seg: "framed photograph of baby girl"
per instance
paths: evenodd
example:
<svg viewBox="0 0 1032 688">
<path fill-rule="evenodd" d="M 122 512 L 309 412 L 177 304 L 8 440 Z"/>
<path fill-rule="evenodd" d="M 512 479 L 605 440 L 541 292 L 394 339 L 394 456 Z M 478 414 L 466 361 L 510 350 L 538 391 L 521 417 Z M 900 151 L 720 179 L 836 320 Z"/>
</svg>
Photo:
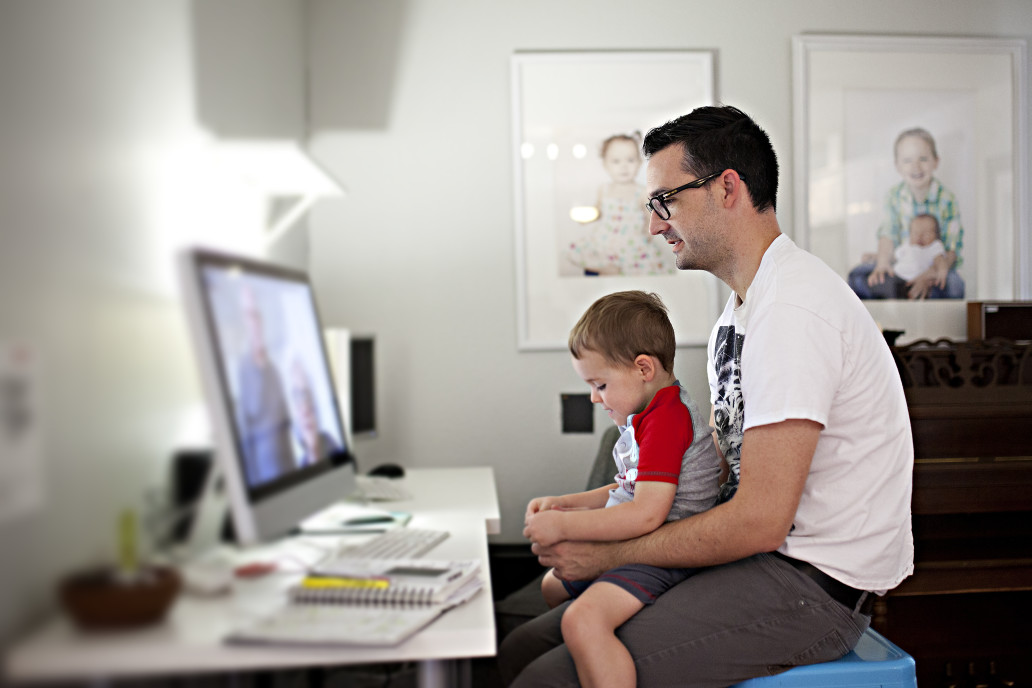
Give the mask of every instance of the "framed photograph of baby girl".
<svg viewBox="0 0 1032 688">
<path fill-rule="evenodd" d="M 707 51 L 516 52 L 511 61 L 518 336 L 519 350 L 565 350 L 570 329 L 593 301 L 608 293 L 638 288 L 657 293 L 667 306 L 679 345 L 704 345 L 722 304 L 722 285 L 708 273 L 676 270 L 674 257 L 663 238 L 649 236 L 645 189 L 645 164 L 641 152 L 642 137 L 647 131 L 699 106 L 715 103 L 715 52 Z"/>
<path fill-rule="evenodd" d="M 1029 234 L 1029 158 L 1026 42 L 1018 39 L 909 36 L 801 35 L 793 37 L 796 241 L 840 272 L 884 329 L 904 330 L 904 339 L 965 336 L 966 300 L 1032 299 L 1032 239 Z"/>
</svg>

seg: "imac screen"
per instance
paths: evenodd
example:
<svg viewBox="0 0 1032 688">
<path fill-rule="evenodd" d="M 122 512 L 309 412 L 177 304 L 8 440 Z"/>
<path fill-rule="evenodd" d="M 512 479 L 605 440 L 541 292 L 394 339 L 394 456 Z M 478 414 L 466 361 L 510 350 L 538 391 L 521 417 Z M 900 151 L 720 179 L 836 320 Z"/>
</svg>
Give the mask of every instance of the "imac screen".
<svg viewBox="0 0 1032 688">
<path fill-rule="evenodd" d="M 187 254 L 188 279 L 194 288 L 194 326 L 209 364 L 204 371 L 209 403 L 218 406 L 214 414 L 222 469 L 244 504 L 245 517 L 262 501 L 274 502 L 318 481 L 346 464 L 353 464 L 326 355 L 321 328 L 312 290 L 305 273 L 248 259 L 195 250 Z M 342 498 L 347 494 L 324 492 L 307 494 L 306 502 L 278 514 L 295 522 L 326 506 L 327 494 Z M 265 537 L 264 528 L 257 517 L 255 537 Z M 348 486 L 353 486 L 354 466 L 348 467 Z M 277 523 L 273 530 L 289 528 L 291 524 Z"/>
</svg>

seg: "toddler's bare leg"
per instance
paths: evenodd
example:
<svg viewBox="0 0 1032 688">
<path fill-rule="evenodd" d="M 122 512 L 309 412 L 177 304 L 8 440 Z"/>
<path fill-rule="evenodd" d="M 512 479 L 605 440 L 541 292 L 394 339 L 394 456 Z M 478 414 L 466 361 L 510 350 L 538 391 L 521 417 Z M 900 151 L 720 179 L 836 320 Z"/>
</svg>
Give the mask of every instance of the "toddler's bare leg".
<svg viewBox="0 0 1032 688">
<path fill-rule="evenodd" d="M 574 601 L 564 613 L 561 623 L 563 638 L 574 660 L 579 681 L 584 688 L 598 688 L 604 686 L 619 686 L 632 687 L 636 685 L 636 671 L 631 655 L 615 634 L 616 629 L 642 609 L 643 603 L 625 590 L 609 582 L 596 582 Z"/>
<path fill-rule="evenodd" d="M 555 577 L 553 570 L 550 569 L 543 578 L 541 587 L 544 599 L 550 608 L 554 608 L 570 598 L 568 591 L 566 590 L 559 579 Z"/>
</svg>

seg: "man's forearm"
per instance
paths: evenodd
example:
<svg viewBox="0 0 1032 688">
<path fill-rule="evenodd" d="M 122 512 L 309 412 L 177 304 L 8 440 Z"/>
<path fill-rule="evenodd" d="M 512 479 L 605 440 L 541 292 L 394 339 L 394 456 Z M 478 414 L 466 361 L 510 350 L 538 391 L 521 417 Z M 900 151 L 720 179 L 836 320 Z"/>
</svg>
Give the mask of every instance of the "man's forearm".
<svg viewBox="0 0 1032 688">
<path fill-rule="evenodd" d="M 740 520 L 732 505 L 728 503 L 693 516 L 669 523 L 642 537 L 616 543 L 615 552 L 611 555 L 625 563 L 634 562 L 669 568 L 710 566 L 737 560 L 765 550 L 765 544 L 744 535 L 747 531 L 737 529 L 731 523 Z"/>
<path fill-rule="evenodd" d="M 605 571 L 625 564 L 638 563 L 668 568 L 690 568 L 722 564 L 776 548 L 769 540 L 747 536 L 748 528 L 738 529 L 733 525 L 740 522 L 740 516 L 732 506 L 733 501 L 681 520 L 667 523 L 654 531 L 643 536 L 629 540 L 610 542 L 588 542 L 566 541 L 547 548 L 534 546 L 533 551 L 538 554 L 543 565 L 556 568 L 558 577 L 574 580 L 594 579 Z"/>
</svg>

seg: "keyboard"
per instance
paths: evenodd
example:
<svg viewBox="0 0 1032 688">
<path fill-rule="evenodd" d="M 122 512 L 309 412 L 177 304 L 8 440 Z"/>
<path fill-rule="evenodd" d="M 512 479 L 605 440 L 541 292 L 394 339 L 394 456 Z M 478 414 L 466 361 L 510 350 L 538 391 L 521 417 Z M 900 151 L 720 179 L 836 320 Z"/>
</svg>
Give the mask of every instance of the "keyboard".
<svg viewBox="0 0 1032 688">
<path fill-rule="evenodd" d="M 411 494 L 398 484 L 397 480 L 383 477 L 367 476 L 357 476 L 358 489 L 361 497 L 370 501 L 400 501 L 413 498 Z"/>
<path fill-rule="evenodd" d="M 449 537 L 448 531 L 402 527 L 390 530 L 360 544 L 342 550 L 337 554 L 337 559 L 409 559 L 421 557 Z"/>
</svg>

